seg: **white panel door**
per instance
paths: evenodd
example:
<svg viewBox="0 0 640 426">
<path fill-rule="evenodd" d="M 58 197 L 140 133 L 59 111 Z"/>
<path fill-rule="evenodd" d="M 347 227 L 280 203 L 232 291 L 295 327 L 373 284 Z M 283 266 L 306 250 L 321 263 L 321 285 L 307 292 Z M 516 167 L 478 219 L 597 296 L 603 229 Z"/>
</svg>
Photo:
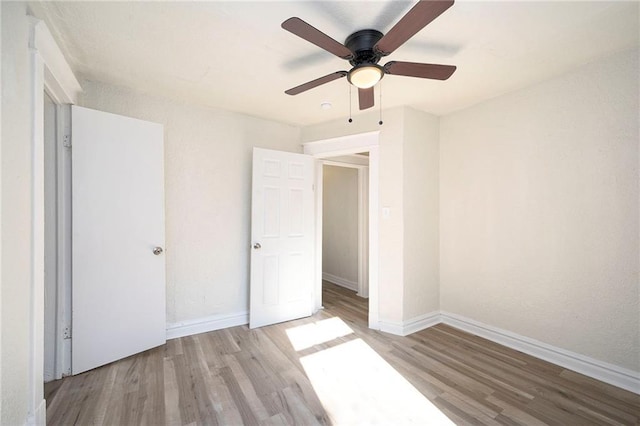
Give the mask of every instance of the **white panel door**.
<svg viewBox="0 0 640 426">
<path fill-rule="evenodd" d="M 163 133 L 162 125 L 74 106 L 72 112 L 72 373 L 77 374 L 165 343 L 166 339 L 165 292 L 165 255 L 158 249 L 164 247 L 164 200 Z"/>
<path fill-rule="evenodd" d="M 315 231 L 313 186 L 314 172 L 314 158 L 307 155 L 253 148 L 251 281 L 250 290 L 250 329 L 312 315 L 313 303 L 313 294 Z"/>
</svg>

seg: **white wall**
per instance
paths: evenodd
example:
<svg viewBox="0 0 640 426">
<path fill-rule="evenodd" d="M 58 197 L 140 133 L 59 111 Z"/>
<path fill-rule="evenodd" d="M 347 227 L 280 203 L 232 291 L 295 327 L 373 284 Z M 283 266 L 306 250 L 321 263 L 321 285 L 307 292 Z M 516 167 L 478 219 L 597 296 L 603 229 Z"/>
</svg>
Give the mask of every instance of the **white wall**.
<svg viewBox="0 0 640 426">
<path fill-rule="evenodd" d="M 358 286 L 358 170 L 353 168 L 325 165 L 323 169 L 323 223 L 322 272 L 331 276 L 339 284 L 357 291 Z"/>
<path fill-rule="evenodd" d="M 165 138 L 165 157 L 167 288 L 167 322 L 172 323 L 211 316 L 242 313 L 248 310 L 249 255 L 250 245 L 251 166 L 253 146 L 301 153 L 299 128 L 229 112 L 187 105 L 117 87 L 86 81 L 83 85 L 85 92 L 81 104 L 87 107 L 164 124 Z"/>
<path fill-rule="evenodd" d="M 625 52 L 585 66 L 569 74 L 445 117 L 441 122 L 440 164 L 441 176 L 441 308 L 447 311 L 625 368 L 640 371 L 639 270 L 639 181 L 638 158 L 639 132 L 639 74 L 637 52 Z"/>
<path fill-rule="evenodd" d="M 1 246 L 1 337 L 0 404 L 1 410 L 0 425 L 20 425 L 25 423 L 28 415 L 29 381 L 29 326 L 30 322 L 32 229 L 31 225 L 32 155 L 30 117 L 29 23 L 27 19 L 25 3 L 0 2 L 1 18 L 2 84 L 1 151 Z"/>
<path fill-rule="evenodd" d="M 425 314 L 439 310 L 440 301 L 439 288 L 439 118 L 407 107 L 404 113 L 403 183 L 404 190 L 404 299 L 403 320 L 410 320 Z"/>
</svg>

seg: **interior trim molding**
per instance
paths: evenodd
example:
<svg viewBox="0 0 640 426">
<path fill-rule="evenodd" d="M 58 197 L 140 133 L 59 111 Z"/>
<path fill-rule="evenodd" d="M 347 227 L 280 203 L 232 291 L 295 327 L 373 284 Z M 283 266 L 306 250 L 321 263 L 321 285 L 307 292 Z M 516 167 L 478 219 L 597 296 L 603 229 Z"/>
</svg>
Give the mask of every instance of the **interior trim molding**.
<svg viewBox="0 0 640 426">
<path fill-rule="evenodd" d="M 438 324 L 442 322 L 441 320 L 440 311 L 435 311 L 430 313 L 425 314 L 415 317 L 404 322 L 403 326 L 404 336 L 423 330 Z"/>
<path fill-rule="evenodd" d="M 166 339 L 168 340 L 222 329 L 237 326 L 249 324 L 249 313 L 246 311 L 234 313 L 228 314 L 215 315 L 197 319 L 167 324 Z"/>
<path fill-rule="evenodd" d="M 32 16 L 28 16 L 29 27 L 30 86 L 28 95 L 30 100 L 31 150 L 31 173 L 30 177 L 31 187 L 31 263 L 29 339 L 27 424 L 45 425 L 46 419 L 46 403 L 43 398 L 44 368 L 44 305 L 45 301 L 44 290 L 44 205 L 45 201 L 44 182 L 44 96 L 45 90 L 56 104 L 74 103 L 82 89 L 45 23 Z M 58 354 L 62 345 L 59 341 L 55 344 Z"/>
<path fill-rule="evenodd" d="M 45 88 L 56 104 L 77 104 L 78 96 L 82 93 L 82 89 L 71 68 L 66 61 L 64 56 L 44 22 L 30 16 L 32 28 L 30 44 L 31 48 L 37 50 L 46 65 L 44 72 L 44 84 Z"/>
<path fill-rule="evenodd" d="M 304 153 L 310 155 L 320 158 L 334 157 L 344 155 L 353 154 L 358 152 L 357 148 L 362 148 L 362 151 L 367 151 L 367 148 L 372 147 L 372 141 L 374 141 L 373 145 L 378 145 L 378 138 L 381 131 L 374 131 L 364 133 L 342 136 L 323 140 L 304 142 L 302 144 Z M 371 156 L 369 160 L 371 162 Z"/>
<path fill-rule="evenodd" d="M 573 352 L 552 346 L 548 344 L 504 330 L 455 314 L 447 312 L 441 312 L 441 322 L 456 328 L 484 338 L 535 357 L 629 391 L 640 395 L 640 373 L 620 367 Z"/>
<path fill-rule="evenodd" d="M 322 279 L 324 280 L 353 291 L 358 291 L 358 283 L 326 272 L 322 272 Z"/>
<path fill-rule="evenodd" d="M 401 322 L 380 320 L 377 328 L 381 331 L 400 336 L 406 336 L 433 326 L 442 323 L 543 360 L 640 395 L 640 373 L 617 366 L 560 348 L 452 313 L 439 311 L 434 311 Z M 167 336 L 168 340 L 230 327 L 248 324 L 248 311 L 224 315 L 216 315 L 199 319 L 168 324 L 167 329 Z"/>
<path fill-rule="evenodd" d="M 379 320 L 377 329 L 384 332 L 400 336 L 404 336 L 403 331 L 403 326 L 402 322 L 391 321 Z"/>
<path fill-rule="evenodd" d="M 425 329 L 441 323 L 441 316 L 439 311 L 434 311 L 401 322 L 389 321 L 380 321 L 380 330 L 382 331 L 400 336 L 405 336 Z"/>
<path fill-rule="evenodd" d="M 492 326 L 452 313 L 441 311 L 435 311 L 402 322 L 386 321 L 381 320 L 379 323 L 381 331 L 400 336 L 405 336 L 438 324 L 443 323 L 464 331 L 562 367 L 640 395 L 640 373 L 614 365 L 563 349 L 505 330 Z"/>
<path fill-rule="evenodd" d="M 42 399 L 35 410 L 32 416 L 30 415 L 27 419 L 27 425 L 32 426 L 30 425 L 37 426 L 42 426 L 46 425 L 46 400 Z"/>
</svg>

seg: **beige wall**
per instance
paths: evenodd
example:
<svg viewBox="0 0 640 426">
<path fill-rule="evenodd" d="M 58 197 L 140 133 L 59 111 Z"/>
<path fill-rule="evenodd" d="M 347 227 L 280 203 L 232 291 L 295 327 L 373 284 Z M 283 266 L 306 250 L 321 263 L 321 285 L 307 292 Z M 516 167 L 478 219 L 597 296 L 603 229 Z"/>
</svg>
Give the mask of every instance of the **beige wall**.
<svg viewBox="0 0 640 426">
<path fill-rule="evenodd" d="M 329 274 L 340 279 L 338 284 L 344 285 L 348 283 L 350 288 L 357 290 L 358 276 L 358 169 L 352 168 L 324 165 L 323 170 L 323 211 L 322 270 L 323 274 Z"/>
<path fill-rule="evenodd" d="M 565 349 L 640 372 L 639 239 L 638 145 L 639 141 L 639 74 L 637 52 L 625 52 L 585 66 L 571 73 L 442 118 L 440 162 L 441 178 L 441 309 Z"/>
<path fill-rule="evenodd" d="M 171 323 L 210 316 L 246 312 L 248 308 L 252 146 L 295 152 L 301 152 L 299 128 L 234 113 L 187 105 L 113 86 L 92 82 L 83 82 L 85 92 L 80 105 L 87 107 L 164 124 L 165 150 L 165 165 L 167 281 L 167 321 Z"/>
<path fill-rule="evenodd" d="M 31 287 L 31 188 L 32 158 L 30 119 L 30 103 L 29 24 L 24 3 L 1 2 L 2 68 L 1 168 L 1 295 L 1 320 L 0 355 L 2 363 L 0 373 L 0 404 L 1 410 L 0 425 L 22 425 L 27 419 L 29 384 L 29 338 Z"/>
<path fill-rule="evenodd" d="M 439 118 L 407 107 L 404 114 L 403 182 L 404 193 L 404 299 L 403 320 L 407 321 L 428 313 L 439 310 L 439 166 Z"/>
</svg>

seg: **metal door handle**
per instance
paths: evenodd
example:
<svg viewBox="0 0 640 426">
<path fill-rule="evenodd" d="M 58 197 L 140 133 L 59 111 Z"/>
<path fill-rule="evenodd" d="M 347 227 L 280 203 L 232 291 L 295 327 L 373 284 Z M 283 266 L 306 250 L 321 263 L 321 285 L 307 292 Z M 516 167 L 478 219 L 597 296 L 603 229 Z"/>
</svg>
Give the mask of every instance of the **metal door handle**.
<svg viewBox="0 0 640 426">
<path fill-rule="evenodd" d="M 259 249 L 261 248 L 261 244 L 259 243 L 255 243 L 253 246 L 254 249 Z"/>
<path fill-rule="evenodd" d="M 163 248 L 161 247 L 155 247 L 153 250 L 153 254 L 155 255 L 159 255 L 163 253 Z"/>
</svg>

